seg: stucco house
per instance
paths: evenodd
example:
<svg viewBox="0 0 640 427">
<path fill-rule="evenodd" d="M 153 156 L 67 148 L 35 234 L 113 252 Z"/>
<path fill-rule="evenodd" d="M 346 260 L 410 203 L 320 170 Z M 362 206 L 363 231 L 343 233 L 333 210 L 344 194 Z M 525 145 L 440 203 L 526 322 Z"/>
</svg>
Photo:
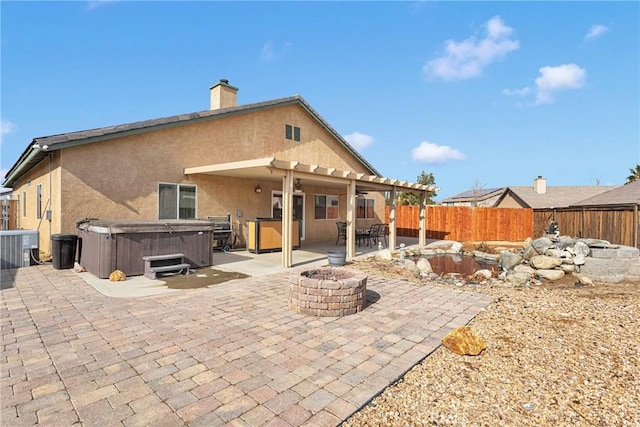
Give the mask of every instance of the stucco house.
<svg viewBox="0 0 640 427">
<path fill-rule="evenodd" d="M 545 177 L 539 176 L 533 180 L 533 186 L 511 186 L 498 188 L 471 190 L 458 194 L 442 200 L 441 204 L 449 206 L 468 206 L 541 209 L 567 207 L 589 198 L 599 195 L 617 187 L 614 186 L 548 186 Z"/>
<path fill-rule="evenodd" d="M 113 126 L 34 138 L 5 176 L 3 186 L 13 188 L 13 195 L 19 199 L 18 228 L 39 230 L 40 252 L 49 253 L 51 234 L 76 232 L 76 222 L 85 218 L 147 220 L 170 219 L 194 219 L 230 215 L 239 239 L 246 240 L 246 218 L 277 217 L 282 219 L 283 266 L 291 266 L 291 229 L 294 216 L 301 224 L 301 239 L 310 241 L 336 239 L 336 221 L 347 221 L 347 258 L 355 253 L 355 228 L 385 221 L 385 192 L 390 192 L 393 200 L 397 191 L 412 191 L 426 197 L 430 187 L 384 177 L 364 158 L 299 95 L 244 105 L 237 105 L 237 89 L 225 79 L 210 88 L 211 109 L 197 112 Z M 392 215 L 390 221 L 390 245 L 396 243 Z"/>
</svg>

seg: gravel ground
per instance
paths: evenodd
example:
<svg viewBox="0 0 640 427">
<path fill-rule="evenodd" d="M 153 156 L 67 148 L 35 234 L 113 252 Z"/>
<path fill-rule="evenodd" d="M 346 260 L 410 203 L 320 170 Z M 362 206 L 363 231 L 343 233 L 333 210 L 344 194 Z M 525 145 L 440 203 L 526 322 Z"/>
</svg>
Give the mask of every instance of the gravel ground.
<svg viewBox="0 0 640 427">
<path fill-rule="evenodd" d="M 415 425 L 494 426 L 640 426 L 640 284 L 597 284 L 578 288 L 575 277 L 567 276 L 563 281 L 516 289 L 496 279 L 463 287 L 491 295 L 496 299 L 468 325 L 487 343 L 487 349 L 477 356 L 460 356 L 442 346 L 347 421 L 343 426 L 411 426 Z M 405 277 L 419 285 L 426 282 L 388 264 L 371 261 L 355 261 L 352 266 L 371 275 Z M 457 286 L 445 280 L 428 282 L 437 286 Z"/>
</svg>

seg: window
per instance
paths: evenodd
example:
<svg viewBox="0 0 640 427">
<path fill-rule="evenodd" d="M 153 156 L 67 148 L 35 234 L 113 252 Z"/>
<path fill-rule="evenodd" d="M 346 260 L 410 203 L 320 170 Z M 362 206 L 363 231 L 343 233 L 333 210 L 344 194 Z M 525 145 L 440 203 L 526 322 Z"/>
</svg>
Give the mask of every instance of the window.
<svg viewBox="0 0 640 427">
<path fill-rule="evenodd" d="M 374 199 L 358 198 L 357 201 L 357 219 L 370 219 L 374 218 Z"/>
<path fill-rule="evenodd" d="M 37 208 L 36 217 L 37 219 L 41 219 L 42 215 L 42 184 L 38 184 L 36 188 L 36 210 Z"/>
<path fill-rule="evenodd" d="M 159 205 L 159 219 L 196 219 L 196 186 L 190 185 L 170 184 L 160 183 L 158 195 Z"/>
<path fill-rule="evenodd" d="M 299 127 L 291 126 L 293 125 L 286 124 L 285 127 L 285 135 L 286 139 L 292 139 L 296 141 L 300 141 L 300 131 L 301 131 Z"/>
<path fill-rule="evenodd" d="M 26 191 L 23 191 L 22 194 L 22 201 L 23 213 L 23 217 L 26 217 L 27 215 L 27 208 L 26 195 Z"/>
<path fill-rule="evenodd" d="M 315 195 L 314 199 L 314 203 L 315 219 L 339 219 L 339 200 L 338 196 L 326 195 Z"/>
</svg>

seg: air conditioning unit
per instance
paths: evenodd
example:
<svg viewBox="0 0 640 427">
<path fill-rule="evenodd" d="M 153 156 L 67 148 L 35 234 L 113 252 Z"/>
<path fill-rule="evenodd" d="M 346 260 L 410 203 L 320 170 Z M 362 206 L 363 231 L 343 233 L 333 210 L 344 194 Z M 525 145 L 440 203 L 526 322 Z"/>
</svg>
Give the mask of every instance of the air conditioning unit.
<svg viewBox="0 0 640 427">
<path fill-rule="evenodd" d="M 0 230 L 0 269 L 8 269 L 28 266 L 36 264 L 38 257 L 39 242 L 37 230 Z"/>
</svg>

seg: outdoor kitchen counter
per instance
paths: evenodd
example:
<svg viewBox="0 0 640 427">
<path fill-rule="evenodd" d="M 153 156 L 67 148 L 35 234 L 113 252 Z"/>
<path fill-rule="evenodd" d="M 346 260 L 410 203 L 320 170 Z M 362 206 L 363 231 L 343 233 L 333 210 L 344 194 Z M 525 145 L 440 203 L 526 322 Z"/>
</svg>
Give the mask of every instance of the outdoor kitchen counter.
<svg viewBox="0 0 640 427">
<path fill-rule="evenodd" d="M 257 219 L 247 220 L 248 232 L 248 238 L 247 249 L 251 252 L 255 253 L 281 251 L 282 249 L 282 223 L 281 219 L 273 218 L 259 218 Z M 300 247 L 300 224 L 298 220 L 293 220 L 293 226 L 292 246 L 295 250 Z"/>
</svg>

